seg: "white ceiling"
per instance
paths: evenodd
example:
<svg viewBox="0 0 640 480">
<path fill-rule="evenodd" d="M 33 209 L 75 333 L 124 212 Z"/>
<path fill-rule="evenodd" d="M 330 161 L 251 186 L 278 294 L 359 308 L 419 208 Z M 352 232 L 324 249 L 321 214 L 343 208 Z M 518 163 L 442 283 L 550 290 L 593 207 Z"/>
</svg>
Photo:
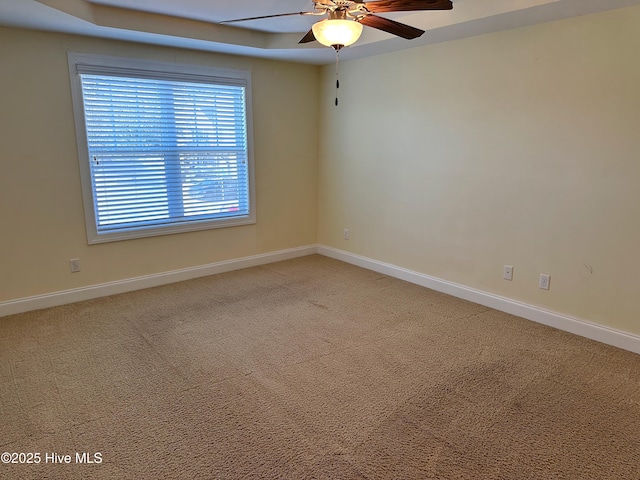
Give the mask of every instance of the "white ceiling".
<svg viewBox="0 0 640 480">
<path fill-rule="evenodd" d="M 220 20 L 312 10 L 312 0 L 0 0 L 0 25 L 63 32 L 161 45 L 318 64 L 326 64 L 335 61 L 335 53 L 329 48 L 321 46 L 316 42 L 300 46 L 297 42 L 319 17 L 295 16 L 259 20 L 230 25 L 219 25 Z M 453 0 L 454 9 L 450 11 L 405 12 L 383 15 L 427 31 L 422 37 L 409 41 L 366 27 L 360 40 L 354 45 L 343 50 L 341 59 L 358 58 L 438 42 L 640 4 L 640 0 Z"/>
</svg>

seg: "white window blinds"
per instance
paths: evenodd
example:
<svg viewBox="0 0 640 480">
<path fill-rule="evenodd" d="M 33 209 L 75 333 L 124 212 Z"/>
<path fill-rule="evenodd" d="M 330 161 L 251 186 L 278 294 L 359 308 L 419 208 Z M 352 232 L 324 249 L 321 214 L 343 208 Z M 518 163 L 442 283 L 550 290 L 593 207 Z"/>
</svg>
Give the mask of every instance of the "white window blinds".
<svg viewBox="0 0 640 480">
<path fill-rule="evenodd" d="M 151 71 L 78 64 L 76 68 L 82 91 L 82 102 L 96 236 L 119 232 L 147 230 L 205 222 L 251 218 L 250 171 L 247 130 L 246 83 L 238 80 L 181 73 L 171 74 Z"/>
</svg>

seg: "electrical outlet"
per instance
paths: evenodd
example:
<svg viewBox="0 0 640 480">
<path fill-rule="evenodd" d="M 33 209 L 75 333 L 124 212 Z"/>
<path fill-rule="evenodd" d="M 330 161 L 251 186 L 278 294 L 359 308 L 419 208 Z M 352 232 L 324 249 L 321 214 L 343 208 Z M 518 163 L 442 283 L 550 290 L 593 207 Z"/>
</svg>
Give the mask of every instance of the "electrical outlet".
<svg viewBox="0 0 640 480">
<path fill-rule="evenodd" d="M 550 286 L 550 275 L 544 274 L 540 274 L 539 283 L 539 287 L 540 289 L 549 290 Z"/>
<path fill-rule="evenodd" d="M 349 240 L 349 229 L 344 229 L 343 235 L 344 239 L 345 240 Z"/>
<path fill-rule="evenodd" d="M 69 260 L 70 268 L 71 273 L 76 273 L 81 271 L 80 265 L 80 261 L 77 257 L 76 259 L 71 259 Z"/>
<path fill-rule="evenodd" d="M 513 278 L 513 266 L 508 265 L 504 265 L 503 276 L 504 279 L 507 280 L 511 281 Z"/>
</svg>

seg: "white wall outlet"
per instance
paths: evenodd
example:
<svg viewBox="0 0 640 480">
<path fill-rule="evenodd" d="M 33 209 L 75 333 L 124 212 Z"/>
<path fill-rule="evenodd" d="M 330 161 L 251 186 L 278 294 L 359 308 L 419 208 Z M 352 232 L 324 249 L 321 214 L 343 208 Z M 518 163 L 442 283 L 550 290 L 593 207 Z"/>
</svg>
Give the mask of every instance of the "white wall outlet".
<svg viewBox="0 0 640 480">
<path fill-rule="evenodd" d="M 71 259 L 69 260 L 70 268 L 71 273 L 76 273 L 81 271 L 80 264 L 80 260 L 77 258 L 73 259 Z"/>
<path fill-rule="evenodd" d="M 544 274 L 540 274 L 539 283 L 539 287 L 540 289 L 549 290 L 550 286 L 550 275 Z"/>
<path fill-rule="evenodd" d="M 344 229 L 343 234 L 344 240 L 349 240 L 349 229 Z"/>
<path fill-rule="evenodd" d="M 503 279 L 511 281 L 513 278 L 513 266 L 508 265 L 504 265 L 503 274 Z"/>
</svg>

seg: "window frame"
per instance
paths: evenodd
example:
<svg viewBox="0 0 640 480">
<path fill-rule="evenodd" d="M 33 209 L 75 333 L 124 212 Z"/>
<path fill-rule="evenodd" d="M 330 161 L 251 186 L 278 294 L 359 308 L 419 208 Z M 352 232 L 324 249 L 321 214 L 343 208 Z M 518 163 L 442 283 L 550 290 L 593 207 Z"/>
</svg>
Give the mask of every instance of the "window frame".
<svg viewBox="0 0 640 480">
<path fill-rule="evenodd" d="M 87 238 L 88 244 L 94 244 L 204 230 L 254 224 L 256 223 L 255 180 L 253 153 L 253 136 L 251 86 L 251 71 L 236 70 L 187 64 L 161 62 L 131 58 L 69 52 L 68 57 L 73 107 Z M 246 140 L 247 144 L 248 190 L 249 214 L 228 218 L 195 220 L 160 226 L 156 225 L 126 228 L 122 230 L 102 233 L 98 233 L 93 192 L 93 185 L 86 128 L 83 94 L 79 65 L 81 70 L 94 72 L 100 75 L 107 75 L 117 72 L 122 76 L 128 73 L 131 78 L 150 78 L 163 80 L 192 82 L 196 79 L 201 83 L 243 86 L 245 90 Z"/>
</svg>

